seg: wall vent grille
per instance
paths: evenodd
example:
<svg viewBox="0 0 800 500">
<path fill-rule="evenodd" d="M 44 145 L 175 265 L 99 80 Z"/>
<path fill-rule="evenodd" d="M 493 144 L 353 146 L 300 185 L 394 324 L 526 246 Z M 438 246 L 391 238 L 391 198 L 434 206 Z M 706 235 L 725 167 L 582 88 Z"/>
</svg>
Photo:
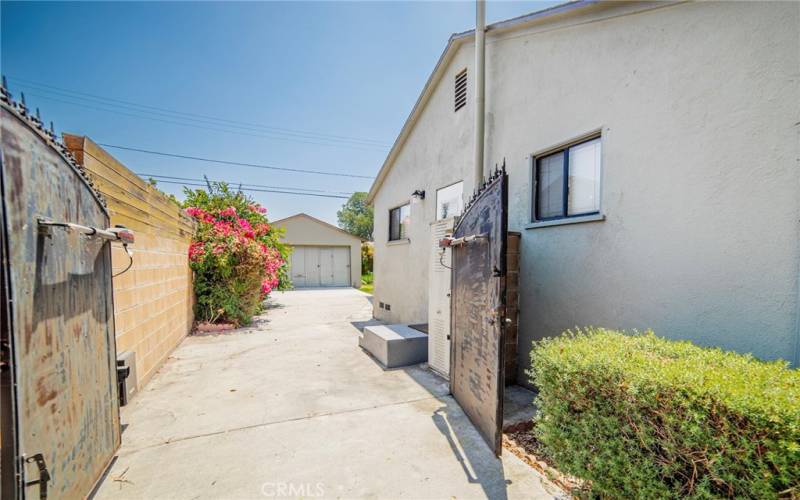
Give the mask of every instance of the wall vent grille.
<svg viewBox="0 0 800 500">
<path fill-rule="evenodd" d="M 456 75 L 455 80 L 455 106 L 454 110 L 457 111 L 466 105 L 467 97 L 467 71 L 468 70 L 464 69 Z"/>
</svg>

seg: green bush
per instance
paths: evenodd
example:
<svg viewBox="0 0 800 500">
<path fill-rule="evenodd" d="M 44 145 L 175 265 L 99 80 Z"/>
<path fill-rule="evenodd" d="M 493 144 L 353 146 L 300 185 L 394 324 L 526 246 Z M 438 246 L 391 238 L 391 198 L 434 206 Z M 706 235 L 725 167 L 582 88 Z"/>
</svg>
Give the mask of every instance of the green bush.
<svg viewBox="0 0 800 500">
<path fill-rule="evenodd" d="M 796 498 L 800 497 L 800 371 L 790 369 L 786 362 L 763 362 L 746 355 L 695 346 L 690 342 L 661 339 L 651 332 L 630 335 L 602 329 L 585 329 L 535 343 L 531 354 L 532 369 L 528 372 L 539 391 L 535 431 L 547 454 L 561 471 L 589 481 L 592 496 L 619 498 Z"/>
</svg>

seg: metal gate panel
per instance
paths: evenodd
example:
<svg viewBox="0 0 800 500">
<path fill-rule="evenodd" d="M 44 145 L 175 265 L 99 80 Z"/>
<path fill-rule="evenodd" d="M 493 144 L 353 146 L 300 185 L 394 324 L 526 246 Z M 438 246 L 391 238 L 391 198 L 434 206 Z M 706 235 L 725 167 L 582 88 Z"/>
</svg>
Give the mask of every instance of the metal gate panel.
<svg viewBox="0 0 800 500">
<path fill-rule="evenodd" d="M 505 325 L 505 295 L 507 208 L 507 177 L 504 171 L 496 171 L 469 203 L 454 230 L 453 238 L 465 238 L 464 243 L 453 246 L 451 325 L 451 370 L 450 385 L 452 394 L 498 457 L 501 451 L 504 378 L 504 357 L 503 340 Z"/>
<path fill-rule="evenodd" d="M 78 168 L 52 139 L 23 114 L 24 108 L 2 103 L 2 153 L 0 171 L 6 220 L 11 309 L 10 335 L 12 354 L 14 393 L 17 414 L 18 468 L 22 474 L 17 479 L 18 496 L 39 497 L 43 485 L 21 486 L 24 482 L 40 480 L 41 472 L 32 458 L 40 452 L 50 477 L 46 486 L 51 498 L 79 498 L 87 496 L 120 445 L 119 411 L 116 378 L 110 245 L 97 238 L 92 238 L 56 227 L 41 229 L 37 220 L 42 217 L 94 227 L 108 227 L 109 221 L 105 208 Z"/>
</svg>

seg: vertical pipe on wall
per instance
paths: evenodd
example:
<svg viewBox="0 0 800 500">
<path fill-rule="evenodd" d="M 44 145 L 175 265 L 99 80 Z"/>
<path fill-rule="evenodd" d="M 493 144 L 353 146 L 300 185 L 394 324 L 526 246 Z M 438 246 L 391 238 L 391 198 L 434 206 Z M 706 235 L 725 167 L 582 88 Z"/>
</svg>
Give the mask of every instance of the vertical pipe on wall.
<svg viewBox="0 0 800 500">
<path fill-rule="evenodd" d="M 484 132 L 485 108 L 485 0 L 476 0 L 475 57 L 475 135 L 474 168 L 475 187 L 478 188 L 482 182 L 484 175 Z"/>
</svg>

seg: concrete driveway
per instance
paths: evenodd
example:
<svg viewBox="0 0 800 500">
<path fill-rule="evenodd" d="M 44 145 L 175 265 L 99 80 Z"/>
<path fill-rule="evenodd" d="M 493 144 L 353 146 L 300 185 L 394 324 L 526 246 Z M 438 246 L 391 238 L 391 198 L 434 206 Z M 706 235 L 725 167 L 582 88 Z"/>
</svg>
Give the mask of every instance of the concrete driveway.
<svg viewBox="0 0 800 500">
<path fill-rule="evenodd" d="M 354 289 L 329 289 L 275 293 L 268 311 L 249 328 L 225 334 L 189 337 L 179 346 L 162 369 L 122 413 L 125 429 L 118 457 L 96 493 L 96 497 L 150 499 L 325 497 L 331 498 L 549 498 L 562 494 L 516 457 L 505 452 L 502 461 L 494 457 L 448 392 L 446 383 L 421 367 L 385 371 L 357 346 L 358 327 L 371 318 L 370 297 Z"/>
</svg>

